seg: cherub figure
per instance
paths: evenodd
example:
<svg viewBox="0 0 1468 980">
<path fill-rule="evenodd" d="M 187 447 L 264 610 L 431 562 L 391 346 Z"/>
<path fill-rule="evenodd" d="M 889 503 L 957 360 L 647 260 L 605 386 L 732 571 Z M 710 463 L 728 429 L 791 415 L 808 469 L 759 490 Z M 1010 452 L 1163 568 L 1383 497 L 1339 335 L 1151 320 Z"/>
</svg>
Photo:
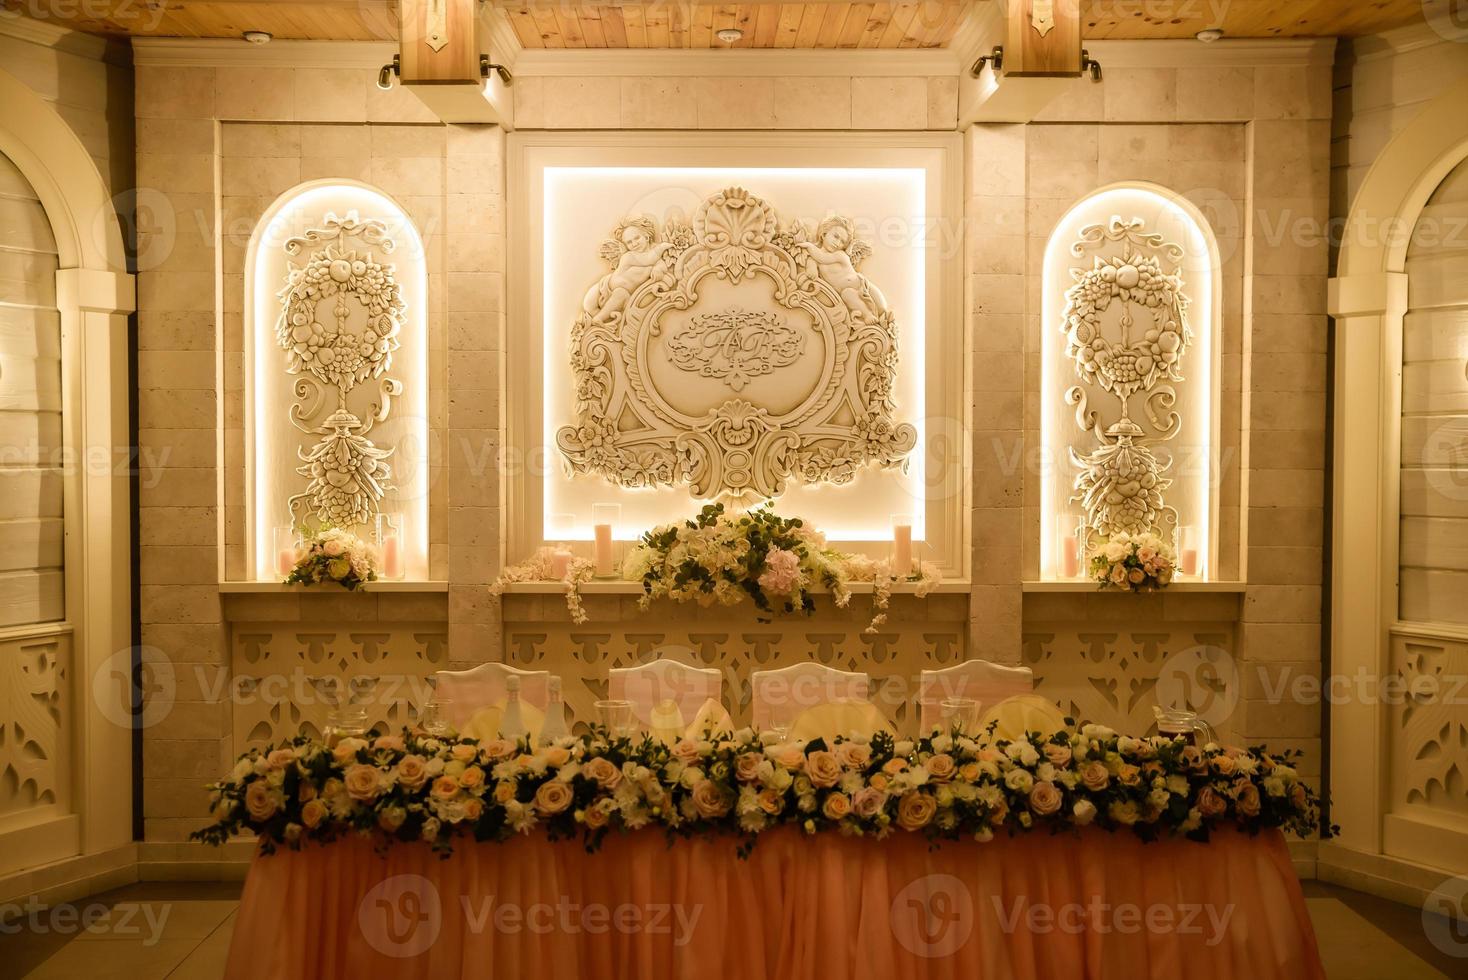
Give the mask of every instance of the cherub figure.
<svg viewBox="0 0 1468 980">
<path fill-rule="evenodd" d="M 615 264 L 613 270 L 596 283 L 586 294 L 582 307 L 595 323 L 604 324 L 621 314 L 632 292 L 651 277 L 664 254 L 671 247 L 669 242 L 655 242 L 657 230 L 652 220 L 646 216 L 625 221 L 618 227 L 615 238 L 606 240 L 601 249 L 602 257 Z"/>
<path fill-rule="evenodd" d="M 816 274 L 839 293 L 856 322 L 873 322 L 889 311 L 886 302 L 880 291 L 865 277 L 856 271 L 856 265 L 870 253 L 870 246 L 856 239 L 851 222 L 843 216 L 831 216 L 819 225 L 814 242 L 798 242 L 795 247 L 807 254 Z"/>
</svg>

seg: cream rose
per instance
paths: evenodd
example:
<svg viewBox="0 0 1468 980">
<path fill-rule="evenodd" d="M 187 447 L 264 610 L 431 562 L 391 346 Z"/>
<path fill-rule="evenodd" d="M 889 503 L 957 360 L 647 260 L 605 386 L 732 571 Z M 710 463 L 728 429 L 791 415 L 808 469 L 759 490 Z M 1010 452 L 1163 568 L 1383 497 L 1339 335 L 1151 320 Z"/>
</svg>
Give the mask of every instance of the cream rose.
<svg viewBox="0 0 1468 980">
<path fill-rule="evenodd" d="M 1203 817 L 1212 817 L 1219 816 L 1226 812 L 1228 802 L 1210 786 L 1205 786 L 1199 793 L 1197 799 L 1197 809 Z"/>
<path fill-rule="evenodd" d="M 592 829 L 599 829 L 606 826 L 610 818 L 610 812 L 598 803 L 587 808 L 582 814 L 583 824 Z"/>
<path fill-rule="evenodd" d="M 277 812 L 278 806 L 277 797 L 268 784 L 261 780 L 256 780 L 248 785 L 245 794 L 245 807 L 251 819 L 261 823 L 269 819 Z"/>
<path fill-rule="evenodd" d="M 1094 792 L 1098 792 L 1106 788 L 1110 780 L 1110 775 L 1105 765 L 1098 761 L 1092 761 L 1084 766 L 1081 771 L 1081 780 L 1087 789 Z"/>
<path fill-rule="evenodd" d="M 1038 781 L 1029 792 L 1029 808 L 1036 814 L 1042 816 L 1048 816 L 1058 812 L 1062 802 L 1062 795 L 1053 782 L 1045 781 Z"/>
<path fill-rule="evenodd" d="M 704 819 L 717 819 L 726 815 L 732 804 L 728 796 L 720 785 L 711 780 L 704 780 L 695 786 L 690 797 L 697 812 Z"/>
<path fill-rule="evenodd" d="M 851 799 L 843 793 L 835 792 L 826 796 L 822 806 L 822 814 L 829 819 L 839 821 L 851 814 Z"/>
<path fill-rule="evenodd" d="M 439 777 L 434 781 L 431 791 L 432 796 L 441 800 L 451 799 L 459 794 L 460 788 L 458 780 L 454 776 L 444 775 Z"/>
<path fill-rule="evenodd" d="M 1094 819 L 1097 813 L 1095 805 L 1088 800 L 1079 800 L 1074 804 L 1072 812 L 1074 823 L 1079 826 L 1089 825 Z"/>
<path fill-rule="evenodd" d="M 511 780 L 502 780 L 495 785 L 493 795 L 496 802 L 501 804 L 505 804 L 515 799 L 517 787 L 515 782 Z"/>
<path fill-rule="evenodd" d="M 933 796 L 918 792 L 911 792 L 901 798 L 898 806 L 897 823 L 901 828 L 910 831 L 920 830 L 931 822 L 937 810 L 937 803 Z"/>
<path fill-rule="evenodd" d="M 377 796 L 380 780 L 379 771 L 373 767 L 365 764 L 355 764 L 346 769 L 343 779 L 346 792 L 352 799 L 365 802 L 371 801 Z"/>
<path fill-rule="evenodd" d="M 465 743 L 457 743 L 451 748 L 450 753 L 452 759 L 466 764 L 472 762 L 477 758 L 478 750 L 476 746 Z"/>
<path fill-rule="evenodd" d="M 460 785 L 467 790 L 474 790 L 484 785 L 485 779 L 484 770 L 476 766 L 472 766 L 465 769 L 463 773 L 458 777 Z"/>
<path fill-rule="evenodd" d="M 426 760 L 417 755 L 407 755 L 398 762 L 396 768 L 398 783 L 409 791 L 416 791 L 425 783 L 428 777 Z"/>
<path fill-rule="evenodd" d="M 782 794 L 774 789 L 766 788 L 758 793 L 756 800 L 760 809 L 771 816 L 779 813 L 782 807 Z"/>
<path fill-rule="evenodd" d="M 582 768 L 582 774 L 598 783 L 603 788 L 609 790 L 615 790 L 622 780 L 622 771 L 613 763 L 604 757 L 598 756 L 588 761 Z"/>
<path fill-rule="evenodd" d="M 1261 806 L 1259 790 L 1252 782 L 1243 782 L 1237 788 L 1235 797 L 1236 807 L 1239 813 L 1247 817 L 1254 817 L 1259 814 Z"/>
<path fill-rule="evenodd" d="M 305 803 L 301 812 L 301 822 L 309 829 L 313 829 L 320 825 L 327 815 L 327 807 L 320 799 L 314 799 Z"/>
<path fill-rule="evenodd" d="M 938 782 L 946 782 L 952 779 L 956 771 L 956 763 L 952 756 L 946 753 L 939 753 L 929 757 L 923 765 L 932 779 Z"/>
<path fill-rule="evenodd" d="M 266 758 L 266 763 L 269 768 L 274 769 L 282 769 L 290 765 L 296 758 L 295 752 L 289 748 L 282 748 L 271 751 Z"/>
<path fill-rule="evenodd" d="M 735 771 L 737 779 L 743 782 L 750 782 L 756 779 L 762 759 L 757 753 L 742 753 L 735 759 Z"/>
<path fill-rule="evenodd" d="M 378 816 L 378 826 L 385 831 L 392 833 L 397 831 L 406 820 L 407 813 L 402 807 L 390 806 L 383 809 Z"/>
<path fill-rule="evenodd" d="M 1044 749 L 1044 755 L 1050 763 L 1058 768 L 1064 768 L 1069 765 L 1073 754 L 1070 746 L 1052 743 L 1046 745 Z"/>
<path fill-rule="evenodd" d="M 806 773 L 814 786 L 822 788 L 828 788 L 835 785 L 842 775 L 842 767 L 834 753 L 827 751 L 817 751 L 809 754 L 805 762 Z"/>
<path fill-rule="evenodd" d="M 570 760 L 570 750 L 564 747 L 558 746 L 546 748 L 544 756 L 547 766 L 558 769 L 568 764 Z"/>
<path fill-rule="evenodd" d="M 844 767 L 854 769 L 863 769 L 869 765 L 871 760 L 871 750 L 869 745 L 865 743 L 850 741 L 839 743 L 835 751 L 838 759 Z"/>
<path fill-rule="evenodd" d="M 487 759 L 494 760 L 504 759 L 514 753 L 516 747 L 514 742 L 509 740 L 496 738 L 480 744 L 480 751 Z"/>
<path fill-rule="evenodd" d="M 553 780 L 544 783 L 537 789 L 534 800 L 536 809 L 545 814 L 550 815 L 561 813 L 567 809 L 573 800 L 573 792 L 568 784 Z"/>
</svg>

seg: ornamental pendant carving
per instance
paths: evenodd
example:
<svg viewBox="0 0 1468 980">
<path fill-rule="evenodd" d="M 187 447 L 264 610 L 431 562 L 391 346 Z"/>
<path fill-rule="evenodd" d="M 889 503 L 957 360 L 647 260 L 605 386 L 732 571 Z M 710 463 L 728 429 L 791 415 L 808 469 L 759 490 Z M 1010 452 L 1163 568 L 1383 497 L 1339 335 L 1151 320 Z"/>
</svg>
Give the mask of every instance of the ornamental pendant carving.
<svg viewBox="0 0 1468 980">
<path fill-rule="evenodd" d="M 1181 364 L 1192 338 L 1187 316 L 1189 302 L 1180 273 L 1181 247 L 1145 230 L 1141 218 L 1126 222 L 1114 216 L 1109 224 L 1083 227 L 1070 252 L 1077 257 L 1092 255 L 1091 269 L 1071 269 L 1073 285 L 1066 291 L 1063 328 L 1067 341 L 1066 352 L 1083 384 L 1074 386 L 1065 393 L 1082 431 L 1094 431 L 1100 446 L 1084 454 L 1070 449 L 1071 460 L 1080 470 L 1074 481 L 1072 502 L 1080 502 L 1084 515 L 1080 532 L 1087 546 L 1092 536 L 1153 531 L 1170 540 L 1177 527 L 1177 511 L 1165 504 L 1164 493 L 1172 484 L 1169 459 L 1159 456 L 1153 448 L 1178 434 L 1182 421 L 1172 409 L 1177 397 L 1173 384 L 1182 381 Z M 1099 412 L 1090 409 L 1087 389 L 1096 389 L 1116 399 L 1118 420 L 1102 429 Z M 1140 393 L 1146 427 L 1132 417 L 1131 399 Z"/>
<path fill-rule="evenodd" d="M 288 499 L 293 522 L 299 527 L 312 517 L 328 525 L 346 528 L 370 523 L 384 494 L 392 489 L 391 450 L 378 447 L 366 436 L 375 424 L 389 418 L 392 399 L 402 393 L 402 383 L 387 377 L 406 311 L 392 265 L 379 262 L 378 255 L 393 252 L 395 245 L 382 221 L 363 220 L 352 210 L 342 219 L 328 212 L 322 226 L 285 242 L 284 252 L 297 261 L 288 261 L 286 283 L 278 294 L 283 308 L 277 324 L 277 343 L 287 354 L 287 373 L 300 376 L 294 386 L 295 402 L 290 409 L 290 420 L 301 432 L 320 437 L 312 447 L 298 449 L 298 474 L 307 479 L 306 489 Z M 349 398 L 359 387 L 375 380 L 377 389 L 364 419 L 348 406 Z"/>
<path fill-rule="evenodd" d="M 1036 33 L 1043 38 L 1055 27 L 1054 12 L 1054 0 L 1032 0 L 1031 9 L 1031 24 Z"/>
<path fill-rule="evenodd" d="M 660 227 L 648 216 L 625 219 L 599 249 L 611 270 L 589 288 L 571 332 L 570 366 L 575 379 L 574 422 L 557 430 L 556 441 L 573 473 L 598 474 L 626 488 L 686 485 L 692 497 L 778 497 L 792 477 L 805 482 L 847 483 L 865 466 L 898 467 L 916 444 L 916 429 L 897 420 L 893 392 L 899 351 L 895 318 L 880 290 L 857 269 L 870 251 L 844 216 L 828 217 L 813 232 L 800 222 L 783 222 L 767 202 L 741 188 L 727 188 L 704 200 L 690 222 L 676 216 Z"/>
<path fill-rule="evenodd" d="M 447 0 L 429 0 L 426 6 L 425 43 L 436 52 L 440 51 L 447 45 Z"/>
</svg>

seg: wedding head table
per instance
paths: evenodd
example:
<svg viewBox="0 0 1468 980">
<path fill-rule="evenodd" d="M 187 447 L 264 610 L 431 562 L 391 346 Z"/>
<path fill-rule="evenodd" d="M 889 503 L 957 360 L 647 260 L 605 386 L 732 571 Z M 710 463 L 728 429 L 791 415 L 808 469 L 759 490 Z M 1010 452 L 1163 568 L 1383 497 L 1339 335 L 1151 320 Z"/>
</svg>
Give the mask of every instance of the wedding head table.
<svg viewBox="0 0 1468 980">
<path fill-rule="evenodd" d="M 212 843 L 252 831 L 260 842 L 237 917 L 227 977 L 320 980 L 373 977 L 720 978 L 932 977 L 1001 978 L 1324 978 L 1311 926 L 1282 832 L 1312 833 L 1318 822 L 1317 800 L 1285 757 L 1165 736 L 1133 738 L 1090 726 L 1005 739 L 956 729 L 906 741 L 889 734 L 801 738 L 742 730 L 663 739 L 596 728 L 547 743 L 412 734 L 305 740 L 246 755 L 215 789 L 214 823 L 194 836 Z"/>
</svg>

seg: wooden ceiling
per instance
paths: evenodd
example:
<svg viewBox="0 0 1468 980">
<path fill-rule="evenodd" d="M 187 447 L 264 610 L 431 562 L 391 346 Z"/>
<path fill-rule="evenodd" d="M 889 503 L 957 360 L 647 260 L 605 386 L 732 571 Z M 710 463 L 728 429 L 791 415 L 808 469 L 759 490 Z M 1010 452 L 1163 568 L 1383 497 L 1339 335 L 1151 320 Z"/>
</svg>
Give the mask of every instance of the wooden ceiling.
<svg viewBox="0 0 1468 980">
<path fill-rule="evenodd" d="M 721 48 L 716 31 L 735 26 L 745 33 L 732 47 L 779 48 L 927 48 L 948 46 L 971 9 L 997 0 L 900 0 L 886 3 L 815 0 L 810 2 L 736 3 L 701 0 L 488 0 L 506 19 L 524 48 Z M 247 30 L 264 30 L 281 39 L 390 40 L 397 37 L 397 0 L 12 0 L 0 0 L 0 9 L 17 11 L 87 32 L 115 35 L 232 38 Z M 1096 39 L 1186 38 L 1205 28 L 1221 26 L 1229 37 L 1280 37 L 1366 34 L 1421 21 L 1424 15 L 1462 0 L 1081 0 L 1085 37 Z"/>
</svg>

